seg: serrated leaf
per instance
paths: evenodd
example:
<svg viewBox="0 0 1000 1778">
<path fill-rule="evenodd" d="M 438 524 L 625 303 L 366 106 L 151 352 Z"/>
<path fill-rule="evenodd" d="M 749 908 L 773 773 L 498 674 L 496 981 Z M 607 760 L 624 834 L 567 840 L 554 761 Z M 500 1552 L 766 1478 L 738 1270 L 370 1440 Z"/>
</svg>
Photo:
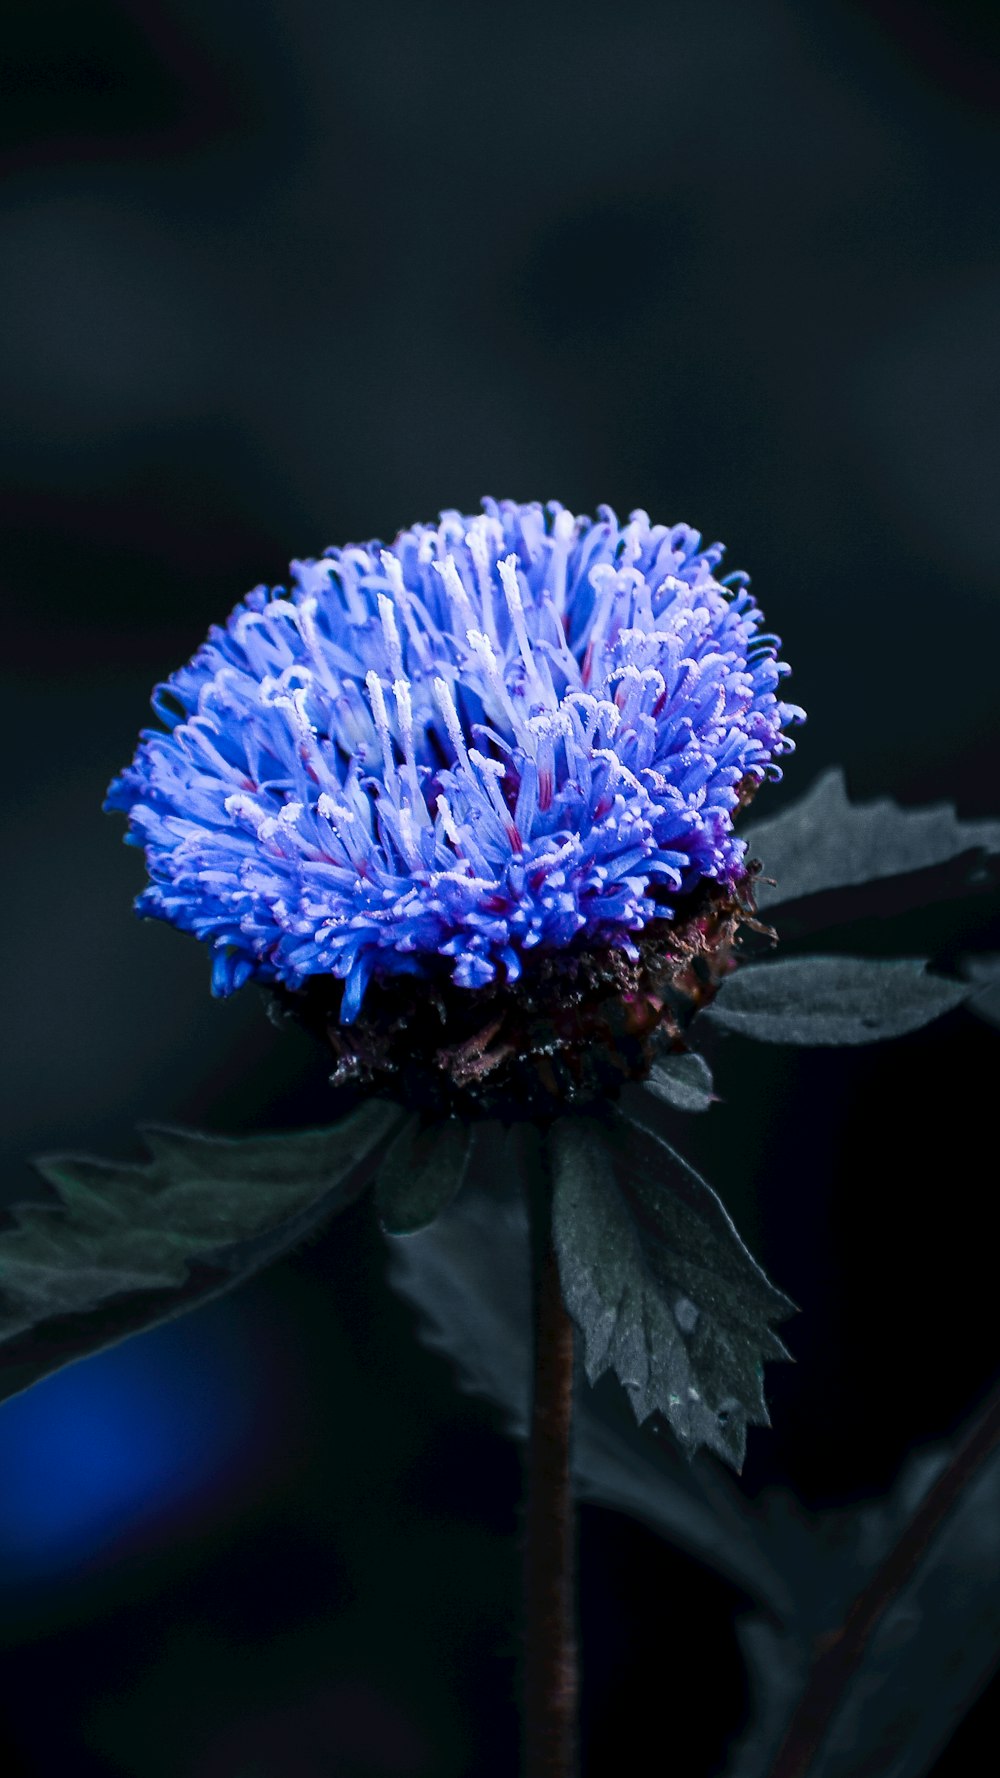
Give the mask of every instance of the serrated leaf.
<svg viewBox="0 0 1000 1778">
<path fill-rule="evenodd" d="M 747 1250 L 715 1192 L 666 1142 L 618 1113 L 608 1120 L 568 1117 L 555 1121 L 549 1136 L 554 1194 L 554 1232 L 565 1302 L 584 1337 L 584 1362 L 591 1383 L 610 1368 L 625 1388 L 638 1421 L 660 1412 L 688 1452 L 705 1444 L 738 1469 L 742 1464 L 747 1423 L 769 1424 L 763 1393 L 763 1359 L 788 1356 L 768 1323 L 791 1314 L 794 1306 L 773 1287 Z"/>
<path fill-rule="evenodd" d="M 922 959 L 869 959 L 844 956 L 806 956 L 747 966 L 731 975 L 704 1016 L 733 1031 L 765 1042 L 823 1046 L 866 1044 L 898 1036 L 920 1028 L 961 1004 L 970 994 L 969 985 L 929 973 Z"/>
<path fill-rule="evenodd" d="M 393 1140 L 379 1166 L 375 1190 L 377 1208 L 383 1230 L 390 1235 L 410 1235 L 431 1224 L 461 1189 L 473 1147 L 472 1127 L 454 1117 L 426 1123 L 417 1116 L 408 1121 Z"/>
<path fill-rule="evenodd" d="M 574 1480 L 579 1496 L 627 1512 L 731 1579 L 768 1608 L 769 1617 L 744 1617 L 737 1626 L 753 1682 L 754 1716 L 727 1769 L 727 1778 L 769 1778 L 775 1753 L 803 1686 L 817 1639 L 837 1630 L 854 1594 L 891 1548 L 945 1459 L 940 1451 L 911 1458 L 893 1494 L 832 1512 L 808 1512 L 787 1489 L 764 1497 L 765 1517 L 703 1452 L 688 1464 L 674 1445 L 637 1426 L 620 1393 L 606 1378 L 594 1389 L 581 1386 L 575 1407 Z M 1000 1457 L 997 1452 L 945 1522 L 903 1596 L 901 1609 L 859 1675 L 859 1685 L 816 1778 L 884 1778 L 926 1778 L 948 1736 L 993 1670 L 1000 1639 Z M 481 1179 L 478 1175 L 432 1227 L 406 1240 L 390 1241 L 390 1281 L 420 1312 L 427 1343 L 454 1361 L 464 1386 L 498 1404 L 519 1437 L 527 1431 L 530 1380 L 528 1234 L 523 1205 L 516 1194 Z M 854 1709 L 868 1713 L 850 1728 Z"/>
<path fill-rule="evenodd" d="M 411 1237 L 389 1240 L 391 1285 L 419 1311 L 425 1343 L 455 1364 L 461 1386 L 498 1406 L 512 1435 L 526 1437 L 529 1421 L 531 1358 L 530 1262 L 528 1224 L 523 1197 L 513 1188 L 501 1130 L 491 1131 L 465 1189 L 432 1226 Z M 649 1424 L 640 1428 L 616 1383 L 609 1377 L 592 1389 L 580 1375 L 574 1408 L 573 1473 L 577 1496 L 624 1511 L 697 1556 L 777 1613 L 791 1610 L 789 1591 L 761 1546 L 755 1512 L 714 1460 L 703 1454 L 688 1463 L 673 1439 L 655 1436 Z"/>
<path fill-rule="evenodd" d="M 34 1164 L 56 1195 L 51 1202 L 14 1206 L 9 1226 L 0 1233 L 0 1401 L 57 1369 L 194 1306 L 241 1281 L 351 1202 L 367 1182 L 372 1156 L 397 1127 L 401 1113 L 379 1101 L 369 1101 L 329 1129 L 229 1140 L 153 1127 L 142 1132 L 150 1157 L 146 1162 L 118 1163 L 69 1156 L 45 1157 Z"/>
<path fill-rule="evenodd" d="M 888 798 L 856 805 L 849 802 L 842 768 L 836 767 L 822 775 L 805 796 L 771 819 L 754 823 L 745 830 L 749 856 L 761 860 L 764 874 L 756 889 L 757 903 L 762 910 L 818 892 L 926 869 L 976 849 L 991 854 L 1000 853 L 1000 822 L 989 820 L 960 821 L 950 805 L 941 804 L 919 809 L 904 809 Z"/>
<path fill-rule="evenodd" d="M 644 1085 L 657 1097 L 677 1109 L 692 1113 L 706 1110 L 715 1097 L 711 1071 L 703 1056 L 693 1051 L 666 1055 L 654 1063 Z"/>
</svg>

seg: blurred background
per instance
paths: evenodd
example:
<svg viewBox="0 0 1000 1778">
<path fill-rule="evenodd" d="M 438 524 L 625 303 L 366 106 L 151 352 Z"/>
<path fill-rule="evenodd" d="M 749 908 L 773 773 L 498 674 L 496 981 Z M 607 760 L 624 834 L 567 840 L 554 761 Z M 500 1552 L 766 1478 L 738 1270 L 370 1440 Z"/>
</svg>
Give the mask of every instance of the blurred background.
<svg viewBox="0 0 1000 1778">
<path fill-rule="evenodd" d="M 498 495 L 688 520 L 749 571 L 811 718 L 769 811 L 840 759 L 854 795 L 956 801 L 962 815 L 997 813 L 996 663 L 1000 648 L 1000 256 L 996 226 L 1000 11 L 961 0 L 634 0 L 482 6 L 305 0 L 9 0 L 0 52 L 2 485 L 8 840 L 3 1202 L 38 1192 L 27 1156 L 68 1147 L 130 1157 L 143 1118 L 228 1131 L 326 1120 L 324 1058 L 268 1023 L 254 991 L 214 1004 L 200 947 L 128 913 L 143 872 L 99 803 L 147 718 L 148 693 L 252 584 L 282 580 L 288 560 Z M 385 1286 L 385 1251 L 366 1204 L 232 1298 L 58 1376 L 0 1412 L 0 1767 L 33 1778 L 499 1778 L 516 1770 L 518 1452 L 415 1339 L 412 1312 Z M 839 1054 L 717 1046 L 716 1078 L 727 1105 L 682 1135 L 777 1283 L 803 1307 L 787 1334 L 797 1363 L 769 1373 L 775 1430 L 752 1434 L 744 1487 L 794 1486 L 809 1510 L 880 1493 L 909 1449 L 950 1435 L 995 1371 L 995 1181 L 979 1154 L 993 1140 L 998 1033 L 963 1011 L 894 1046 Z M 585 1507 L 581 1522 L 586 1778 L 623 1773 L 652 1730 L 669 1769 L 712 1773 L 747 1709 L 732 1621 L 744 1599 L 622 1516 Z M 995 905 L 980 897 L 960 909 L 871 917 L 851 946 L 949 954 L 986 940 Z M 935 1769 L 935 1778 L 973 1774 L 976 1733 L 1000 1728 L 996 1694 L 983 1698 Z"/>
</svg>

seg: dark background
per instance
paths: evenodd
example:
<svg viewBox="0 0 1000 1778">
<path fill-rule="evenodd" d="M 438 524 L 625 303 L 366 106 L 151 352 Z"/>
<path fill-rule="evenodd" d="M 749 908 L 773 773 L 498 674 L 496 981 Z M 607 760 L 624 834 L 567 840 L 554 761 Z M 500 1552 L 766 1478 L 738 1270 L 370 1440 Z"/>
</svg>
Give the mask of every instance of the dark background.
<svg viewBox="0 0 1000 1778">
<path fill-rule="evenodd" d="M 854 794 L 954 800 L 966 816 L 996 812 L 1000 383 L 996 8 L 909 0 L 699 0 L 487 6 L 293 0 L 16 0 L 2 27 L 2 476 L 4 525 L 5 821 L 13 868 L 3 878 L 7 1023 L 4 1198 L 36 1191 L 25 1156 L 65 1145 L 128 1156 L 141 1118 L 230 1130 L 325 1120 L 325 1068 L 303 1039 L 274 1031 L 252 989 L 223 1006 L 209 1000 L 207 959 L 193 942 L 128 914 L 142 871 L 99 802 L 145 719 L 148 692 L 253 583 L 281 580 L 289 557 L 395 529 L 489 493 L 682 518 L 726 540 L 783 638 L 810 721 L 770 810 L 839 758 Z M 412 1313 L 385 1288 L 383 1247 L 363 1204 L 323 1239 L 226 1302 L 58 1377 L 0 1413 L 0 1746 L 5 1772 L 62 1778 L 497 1778 L 516 1769 L 518 1453 L 414 1339 Z M 771 1371 L 774 1429 L 752 1434 L 746 1489 L 790 1483 L 812 1509 L 884 1490 L 908 1448 L 948 1435 L 996 1368 L 994 1108 L 998 1034 L 963 1012 L 900 1044 L 839 1055 L 717 1046 L 722 1108 L 684 1136 L 772 1275 L 804 1308 L 788 1332 L 797 1363 Z M 746 1709 L 731 1621 L 742 1597 L 622 1517 L 586 1507 L 581 1526 L 587 1778 L 636 1770 L 649 1731 L 668 1771 L 710 1773 Z M 869 921 L 856 945 L 953 949 L 988 937 L 983 900 L 952 916 Z M 989 1694 L 936 1768 L 936 1778 L 976 1773 L 972 1731 L 997 1729 Z"/>
</svg>

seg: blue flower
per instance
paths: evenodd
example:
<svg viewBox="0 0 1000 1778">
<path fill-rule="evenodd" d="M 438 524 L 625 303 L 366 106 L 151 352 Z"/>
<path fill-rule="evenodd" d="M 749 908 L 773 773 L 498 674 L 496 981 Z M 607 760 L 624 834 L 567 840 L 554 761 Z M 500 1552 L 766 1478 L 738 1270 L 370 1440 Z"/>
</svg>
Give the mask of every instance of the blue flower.
<svg viewBox="0 0 1000 1778">
<path fill-rule="evenodd" d="M 133 763 L 111 785 L 106 806 L 128 813 L 131 843 L 145 846 L 150 882 L 137 909 L 190 931 L 213 947 L 213 991 L 226 995 L 251 977 L 296 988 L 315 975 L 342 978 L 341 1022 L 356 1019 L 371 975 L 447 972 L 462 989 L 517 980 L 531 952 L 584 945 L 636 952 L 636 934 L 673 916 L 673 901 L 707 879 L 730 885 L 740 877 L 745 848 L 731 822 L 752 781 L 781 775 L 775 761 L 794 745 L 783 730 L 803 713 L 777 697 L 784 667 L 741 573 L 715 578 L 724 550 L 685 526 L 654 526 L 640 510 L 624 525 L 604 506 L 596 523 L 559 506 L 485 501 L 481 516 L 444 511 L 438 524 L 403 530 L 389 548 L 371 542 L 292 564 L 292 590 L 256 588 L 152 699 L 163 728 L 145 731 Z"/>
</svg>

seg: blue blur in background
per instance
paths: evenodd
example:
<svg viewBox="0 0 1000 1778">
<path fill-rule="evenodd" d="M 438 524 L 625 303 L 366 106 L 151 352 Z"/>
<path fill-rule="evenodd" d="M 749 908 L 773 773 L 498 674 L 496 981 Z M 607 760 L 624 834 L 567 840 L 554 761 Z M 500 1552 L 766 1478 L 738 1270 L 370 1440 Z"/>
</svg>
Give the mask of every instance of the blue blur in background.
<svg viewBox="0 0 1000 1778">
<path fill-rule="evenodd" d="M 251 1333 L 237 1307 L 218 1304 L 67 1367 L 6 1404 L 0 1419 L 0 1592 L 28 1581 L 52 1581 L 107 1558 L 129 1534 L 169 1532 L 179 1520 L 233 1486 L 235 1471 L 253 1465 L 260 1393 L 250 1358 Z"/>
</svg>

